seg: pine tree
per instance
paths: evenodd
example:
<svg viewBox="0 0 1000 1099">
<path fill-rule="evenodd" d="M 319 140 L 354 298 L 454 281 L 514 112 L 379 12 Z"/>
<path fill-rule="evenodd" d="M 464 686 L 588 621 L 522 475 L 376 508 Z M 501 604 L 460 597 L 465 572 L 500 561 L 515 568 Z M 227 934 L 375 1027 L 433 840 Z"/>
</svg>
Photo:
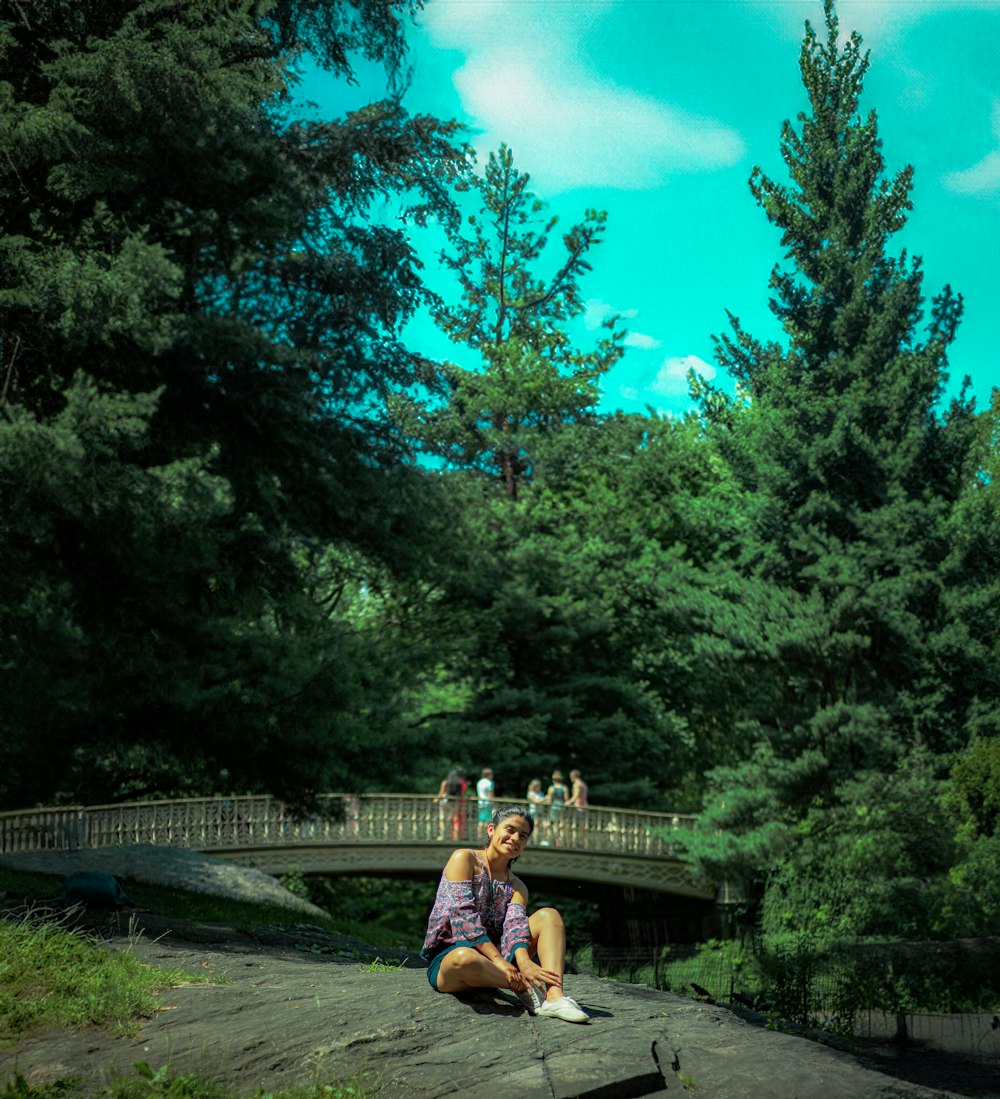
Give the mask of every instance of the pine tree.
<svg viewBox="0 0 1000 1099">
<path fill-rule="evenodd" d="M 773 270 L 771 306 L 788 342 L 759 342 L 732 318 L 733 332 L 719 340 L 719 359 L 738 382 L 737 400 L 705 388 L 702 405 L 707 429 L 752 501 L 753 523 L 746 536 L 742 569 L 759 584 L 763 642 L 771 653 L 769 691 L 760 691 L 741 725 L 747 763 L 716 772 L 717 790 L 696 845 L 707 863 L 739 869 L 761 881 L 805 871 L 825 835 L 852 834 L 860 822 L 854 810 L 868 798 L 893 800 L 882 774 L 927 778 L 929 798 L 943 769 L 907 764 L 914 751 L 939 758 L 962 745 L 969 701 L 959 680 L 942 678 L 935 642 L 953 626 L 943 589 L 949 514 L 967 479 L 972 407 L 959 400 L 943 418 L 937 410 L 946 380 L 947 352 L 961 315 L 962 301 L 947 287 L 933 299 L 925 329 L 921 261 L 888 251 L 910 208 L 911 168 L 887 177 L 875 111 L 861 118 L 858 107 L 870 59 L 855 33 L 841 46 L 834 4 L 827 0 L 825 42 L 807 23 L 800 64 L 810 109 L 782 128 L 782 153 L 791 181 L 784 185 L 755 168 L 749 187 L 781 237 L 787 263 Z M 811 864 L 814 884 L 831 873 L 819 857 Z M 886 875 L 920 872 L 911 862 L 908 870 L 884 867 Z"/>
<path fill-rule="evenodd" d="M 385 391 L 414 378 L 415 362 L 397 332 L 425 296 L 405 227 L 368 218 L 372 203 L 389 194 L 408 195 L 416 221 L 451 212 L 439 181 L 456 161 L 451 126 L 407 115 L 395 94 L 337 120 L 300 119 L 294 98 L 295 68 L 307 50 L 339 80 L 351 82 L 357 54 L 385 62 L 392 82 L 404 50 L 403 21 L 419 4 L 304 0 L 220 4 L 210 0 L 44 0 L 0 5 L 0 133 L 0 494 L 5 585 L 0 604 L 6 797 L 107 797 L 212 784 L 222 767 L 244 788 L 267 786 L 292 796 L 357 769 L 366 713 L 378 697 L 366 648 L 311 590 L 304 564 L 331 544 L 391 569 L 414 570 L 433 527 L 429 479 L 406 465 L 408 449 L 385 415 Z"/>
<path fill-rule="evenodd" d="M 610 332 L 590 350 L 579 350 L 568 327 L 584 311 L 579 279 L 591 269 L 588 255 L 604 236 L 605 213 L 588 209 L 583 220 L 562 234 L 562 249 L 553 260 L 549 245 L 559 217 L 544 215 L 545 205 L 528 190 L 530 177 L 515 167 L 511 150 L 503 146 L 489 157 L 483 174 L 470 180 L 476 208 L 451 235 L 451 247 L 441 254 L 443 267 L 454 274 L 462 295 L 459 304 L 438 301 L 435 322 L 455 342 L 481 355 L 482 368 L 464 369 L 452 363 L 430 364 L 423 380 L 431 392 L 431 401 L 398 400 L 398 416 L 427 451 L 445 460 L 451 467 L 484 471 L 497 480 L 508 499 L 516 501 L 521 483 L 530 475 L 534 453 L 540 440 L 563 425 L 592 418 L 599 398 L 598 379 L 621 357 L 623 333 Z"/>
<path fill-rule="evenodd" d="M 610 329 L 588 349 L 579 348 L 572 325 L 584 310 L 580 284 L 605 230 L 605 214 L 592 209 L 555 240 L 558 220 L 530 190 L 530 177 L 515 166 L 512 150 L 503 145 L 467 183 L 466 218 L 452 232 L 441 262 L 455 277 L 458 294 L 438 301 L 434 319 L 453 341 L 480 358 L 471 370 L 452 363 L 428 364 L 425 395 L 396 398 L 397 417 L 419 446 L 445 463 L 445 485 L 462 510 L 458 531 L 463 560 L 442 576 L 431 628 L 438 634 L 442 675 L 454 685 L 455 710 L 423 714 L 422 723 L 461 760 L 492 762 L 500 784 L 524 785 L 572 759 L 600 783 L 627 781 L 647 798 L 654 785 L 635 773 L 630 761 L 667 748 L 656 701 L 616 666 L 613 612 L 594 589 L 596 560 L 582 548 L 582 529 L 547 492 L 543 467 L 564 462 L 603 434 L 597 408 L 600 378 L 621 355 L 623 333 Z M 562 510 L 566 523 L 553 519 Z"/>
</svg>

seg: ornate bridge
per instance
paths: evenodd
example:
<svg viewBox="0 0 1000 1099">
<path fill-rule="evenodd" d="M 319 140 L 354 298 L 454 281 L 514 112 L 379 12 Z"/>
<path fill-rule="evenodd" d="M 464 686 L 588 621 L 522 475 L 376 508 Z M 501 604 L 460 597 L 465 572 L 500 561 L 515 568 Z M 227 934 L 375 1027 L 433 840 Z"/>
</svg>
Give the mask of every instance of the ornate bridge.
<svg viewBox="0 0 1000 1099">
<path fill-rule="evenodd" d="M 212 854 L 279 876 L 294 865 L 307 873 L 336 874 L 438 873 L 451 847 L 485 840 L 484 826 L 477 822 L 476 798 L 451 799 L 441 804 L 432 796 L 404 794 L 332 794 L 320 796 L 317 814 L 298 820 L 281 802 L 266 796 L 223 797 L 36 809 L 0 814 L 0 854 L 45 850 L 74 850 L 144 844 L 184 847 Z M 528 877 L 626 886 L 706 900 L 715 899 L 714 884 L 695 877 L 677 855 L 677 833 L 692 827 L 695 817 L 594 806 L 584 810 L 565 808 L 538 818 L 532 841 L 518 864 Z"/>
</svg>

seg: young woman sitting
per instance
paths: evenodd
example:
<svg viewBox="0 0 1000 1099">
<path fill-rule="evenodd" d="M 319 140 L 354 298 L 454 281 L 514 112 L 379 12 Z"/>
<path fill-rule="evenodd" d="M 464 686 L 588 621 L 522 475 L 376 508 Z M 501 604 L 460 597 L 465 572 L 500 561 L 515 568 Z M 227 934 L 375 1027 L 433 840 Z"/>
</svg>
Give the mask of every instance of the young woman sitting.
<svg viewBox="0 0 1000 1099">
<path fill-rule="evenodd" d="M 581 1023 L 590 1021 L 577 1002 L 564 994 L 565 930 L 561 916 L 554 908 L 543 908 L 527 916 L 528 890 L 510 868 L 524 849 L 533 830 L 533 821 L 520 806 L 498 808 L 487 826 L 487 842 L 483 850 L 461 849 L 454 851 L 444 869 L 429 920 L 422 956 L 429 962 L 428 977 L 431 987 L 442 993 L 461 993 L 481 988 L 511 989 L 531 1014 Z"/>
</svg>

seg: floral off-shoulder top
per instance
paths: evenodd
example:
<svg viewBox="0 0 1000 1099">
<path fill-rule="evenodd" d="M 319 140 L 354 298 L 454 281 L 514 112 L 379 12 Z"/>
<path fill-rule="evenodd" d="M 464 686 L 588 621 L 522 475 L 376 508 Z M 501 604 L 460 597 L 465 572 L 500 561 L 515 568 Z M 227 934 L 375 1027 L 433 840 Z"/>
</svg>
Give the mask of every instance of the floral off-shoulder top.
<svg viewBox="0 0 1000 1099">
<path fill-rule="evenodd" d="M 512 960 L 515 949 L 529 946 L 530 933 L 525 905 L 511 901 L 513 883 L 493 880 L 479 853 L 473 851 L 478 864 L 471 880 L 450 882 L 442 871 L 421 955 L 427 962 L 447 947 L 460 942 L 475 945 L 489 940 L 498 948 L 505 959 Z"/>
</svg>

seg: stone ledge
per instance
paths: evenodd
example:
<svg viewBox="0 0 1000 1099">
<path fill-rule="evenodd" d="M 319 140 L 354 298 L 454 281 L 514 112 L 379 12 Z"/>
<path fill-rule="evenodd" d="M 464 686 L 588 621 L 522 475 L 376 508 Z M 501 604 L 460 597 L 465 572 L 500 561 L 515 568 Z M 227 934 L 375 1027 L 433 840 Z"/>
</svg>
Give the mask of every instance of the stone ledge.
<svg viewBox="0 0 1000 1099">
<path fill-rule="evenodd" d="M 0 1083 L 18 1069 L 34 1084 L 69 1076 L 103 1084 L 113 1070 L 129 1073 L 136 1060 L 222 1080 L 245 1092 L 312 1081 L 333 1082 L 361 1074 L 386 1096 L 479 1099 L 620 1099 L 691 1094 L 713 1099 L 925 1099 L 953 1094 L 904 1083 L 860 1066 L 851 1056 L 793 1036 L 760 1029 L 726 1009 L 584 974 L 572 977 L 568 990 L 592 1013 L 592 1023 L 584 1026 L 528 1016 L 510 994 L 482 992 L 460 999 L 432 991 L 422 970 L 404 968 L 373 972 L 347 957 L 263 945 L 251 937 L 216 925 L 198 925 L 217 936 L 213 943 L 190 943 L 176 934 L 157 939 L 113 939 L 111 949 L 129 949 L 146 962 L 225 978 L 225 983 L 182 986 L 162 993 L 163 1010 L 147 1022 L 137 1038 L 118 1038 L 95 1031 L 52 1032 L 0 1052 Z"/>
</svg>

